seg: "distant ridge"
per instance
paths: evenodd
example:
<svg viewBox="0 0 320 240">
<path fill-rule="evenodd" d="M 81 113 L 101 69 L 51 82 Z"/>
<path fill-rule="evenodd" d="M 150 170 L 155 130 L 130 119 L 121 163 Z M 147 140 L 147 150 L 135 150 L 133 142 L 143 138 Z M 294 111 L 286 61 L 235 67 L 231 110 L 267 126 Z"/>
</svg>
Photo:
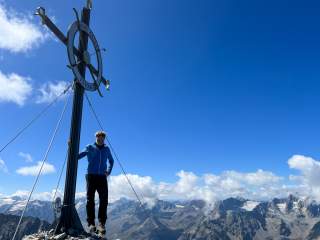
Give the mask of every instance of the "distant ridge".
<svg viewBox="0 0 320 240">
<path fill-rule="evenodd" d="M 122 199 L 110 204 L 108 209 L 107 234 L 109 240 L 116 239 L 124 239 L 157 240 L 161 239 L 170 240 L 180 240 L 247 239 L 283 239 L 304 239 L 308 240 L 320 238 L 320 204 L 311 199 L 305 198 L 300 198 L 290 194 L 287 198 L 276 198 L 269 201 L 256 201 L 239 198 L 228 198 L 214 203 L 210 206 L 202 200 L 182 201 L 172 201 L 156 200 L 153 206 L 141 206 L 138 202 L 126 199 Z M 46 216 L 41 212 L 47 212 L 51 211 L 49 202 L 35 200 L 31 202 L 31 208 L 35 212 L 29 211 L 29 214 L 36 214 L 40 216 Z M 85 209 L 85 198 L 77 199 L 76 207 L 85 226 L 85 220 L 86 216 Z M 18 214 L 19 212 L 16 207 L 6 205 L 6 209 L 15 209 Z M 39 224 L 35 224 L 34 230 L 40 229 L 40 219 Z M 4 209 L 1 204 L 0 198 L 0 209 Z M 6 203 L 11 202 L 7 198 Z"/>
</svg>

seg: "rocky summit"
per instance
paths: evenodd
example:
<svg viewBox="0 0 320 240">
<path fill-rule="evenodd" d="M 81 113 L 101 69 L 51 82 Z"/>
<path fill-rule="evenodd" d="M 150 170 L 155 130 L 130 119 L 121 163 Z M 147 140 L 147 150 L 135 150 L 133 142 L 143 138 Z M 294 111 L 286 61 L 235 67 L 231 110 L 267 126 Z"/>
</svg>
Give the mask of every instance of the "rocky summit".
<svg viewBox="0 0 320 240">
<path fill-rule="evenodd" d="M 69 235 L 65 233 L 58 234 L 54 234 L 54 230 L 52 229 L 49 231 L 43 231 L 38 233 L 25 236 L 24 236 L 22 240 L 100 240 L 102 239 L 97 236 L 90 236 L 89 234 L 75 237 Z"/>
</svg>

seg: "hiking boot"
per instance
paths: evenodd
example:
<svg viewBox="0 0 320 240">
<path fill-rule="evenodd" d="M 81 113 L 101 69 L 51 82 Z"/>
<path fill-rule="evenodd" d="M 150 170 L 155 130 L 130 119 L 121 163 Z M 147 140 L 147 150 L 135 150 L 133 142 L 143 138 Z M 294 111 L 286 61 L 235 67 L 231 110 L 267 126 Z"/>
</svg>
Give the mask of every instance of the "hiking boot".
<svg viewBox="0 0 320 240">
<path fill-rule="evenodd" d="M 98 232 L 102 234 L 105 234 L 106 232 L 105 224 L 100 223 L 98 226 Z"/>
<path fill-rule="evenodd" d="M 95 225 L 89 225 L 89 232 L 91 233 L 95 233 L 96 232 L 96 228 Z"/>
</svg>

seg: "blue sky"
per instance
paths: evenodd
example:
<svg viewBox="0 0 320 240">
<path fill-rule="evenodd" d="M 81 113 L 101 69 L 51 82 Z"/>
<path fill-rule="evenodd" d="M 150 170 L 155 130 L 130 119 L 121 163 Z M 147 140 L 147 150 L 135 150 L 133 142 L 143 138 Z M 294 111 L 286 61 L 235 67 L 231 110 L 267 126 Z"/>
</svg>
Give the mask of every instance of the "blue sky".
<svg viewBox="0 0 320 240">
<path fill-rule="evenodd" d="M 318 164 L 319 148 L 320 97 L 318 93 L 320 86 L 319 80 L 320 32 L 318 28 L 320 3 L 313 1 L 214 1 L 210 0 L 196 1 L 158 1 L 142 0 L 134 1 L 123 0 L 119 1 L 94 1 L 91 25 L 101 47 L 108 49 L 104 56 L 104 75 L 111 80 L 111 90 L 101 99 L 96 92 L 89 94 L 122 162 L 129 173 L 152 177 L 154 182 L 174 182 L 179 180 L 178 172 L 182 170 L 200 176 L 207 173 L 218 175 L 230 170 L 242 173 L 255 173 L 259 169 L 287 179 L 290 174 L 306 177 L 305 168 L 288 165 L 288 159 L 297 154 L 312 157 L 313 164 Z M 8 15 L 23 19 L 36 27 L 43 35 L 26 50 L 13 51 L 11 46 L 0 46 L 1 63 L 0 70 L 6 76 L 15 73 L 26 78 L 32 89 L 22 106 L 13 101 L 3 99 L 0 103 L 1 126 L 0 145 L 4 145 L 17 129 L 44 107 L 44 103 L 36 103 L 42 87 L 74 79 L 71 71 L 66 68 L 67 62 L 66 48 L 52 37 L 48 37 L 37 18 L 28 18 L 37 6 L 44 6 L 49 16 L 54 17 L 56 24 L 66 33 L 69 24 L 75 20 L 72 7 L 80 9 L 84 1 L 13 1 L 2 1 L 1 5 Z M 22 176 L 15 171 L 19 168 L 33 165 L 42 158 L 54 125 L 63 106 L 62 100 L 49 113 L 35 124 L 20 138 L 0 155 L 8 171 L 0 171 L 0 192 L 10 194 L 19 189 L 30 189 L 34 176 Z M 43 175 L 38 191 L 50 191 L 54 186 L 63 162 L 70 124 L 70 105 L 62 127 L 48 160 L 56 169 L 55 173 Z M 81 140 L 81 148 L 94 140 L 93 135 L 98 127 L 85 102 Z M 86 163 L 83 159 L 79 166 L 78 189 L 83 192 Z M 18 152 L 31 154 L 34 162 L 25 162 Z M 122 174 L 117 163 L 114 168 L 113 175 Z"/>
</svg>

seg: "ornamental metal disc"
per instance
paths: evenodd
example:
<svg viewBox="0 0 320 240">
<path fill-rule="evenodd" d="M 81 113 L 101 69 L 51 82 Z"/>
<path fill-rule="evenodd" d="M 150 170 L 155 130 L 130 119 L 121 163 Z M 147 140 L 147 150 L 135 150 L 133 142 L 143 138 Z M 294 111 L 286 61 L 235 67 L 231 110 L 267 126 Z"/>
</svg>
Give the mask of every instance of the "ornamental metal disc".
<svg viewBox="0 0 320 240">
<path fill-rule="evenodd" d="M 102 63 L 101 52 L 97 41 L 93 33 L 86 23 L 75 21 L 70 27 L 67 34 L 67 40 L 68 38 L 67 47 L 67 51 L 70 64 L 72 70 L 76 78 L 86 90 L 93 91 L 97 90 L 102 80 Z M 89 82 L 80 74 L 79 67 L 79 61 L 77 61 L 76 49 L 74 46 L 74 42 L 77 31 L 82 31 L 88 34 L 88 40 L 92 40 L 91 41 L 95 50 L 95 53 L 97 60 L 98 67 L 96 75 L 96 80 L 91 72 L 93 78 L 94 82 Z M 83 54 L 83 58 L 82 60 L 89 69 L 91 71 L 90 65 L 91 67 L 90 55 L 86 50 Z"/>
</svg>

